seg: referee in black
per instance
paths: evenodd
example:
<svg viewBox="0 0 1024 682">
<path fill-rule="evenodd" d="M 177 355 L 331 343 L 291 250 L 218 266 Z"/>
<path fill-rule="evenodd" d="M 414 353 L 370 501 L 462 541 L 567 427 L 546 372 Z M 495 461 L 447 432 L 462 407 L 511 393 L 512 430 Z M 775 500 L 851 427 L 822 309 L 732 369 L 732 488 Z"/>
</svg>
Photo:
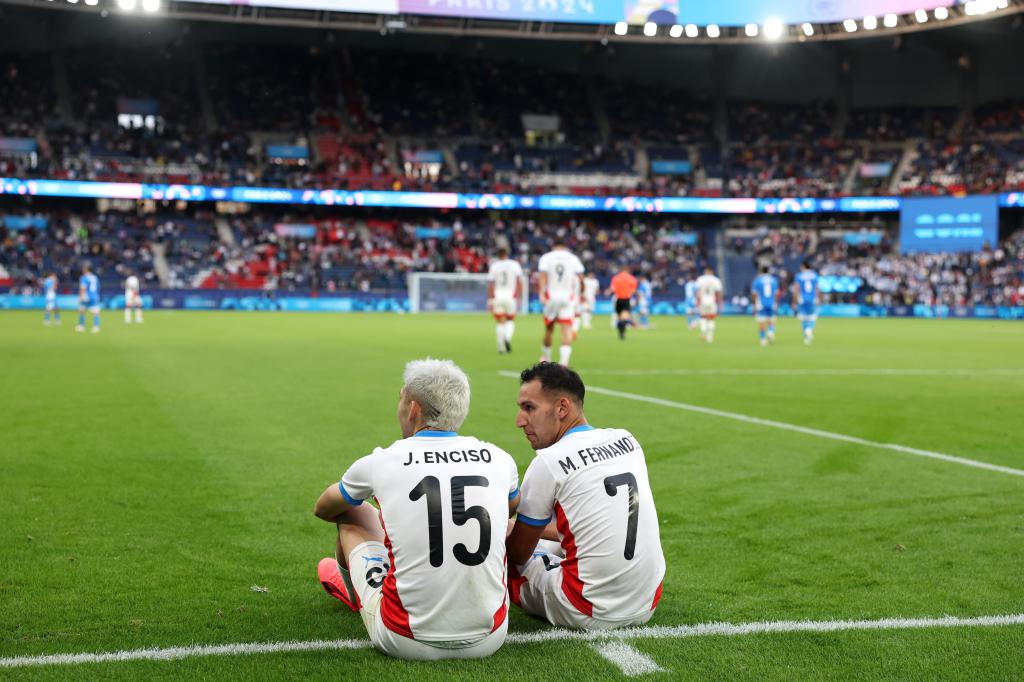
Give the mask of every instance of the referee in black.
<svg viewBox="0 0 1024 682">
<path fill-rule="evenodd" d="M 613 293 L 615 297 L 615 313 L 617 317 L 617 327 L 620 339 L 625 340 L 626 329 L 633 324 L 631 317 L 631 300 L 637 289 L 638 285 L 636 278 L 632 275 L 628 264 L 623 264 L 617 274 L 613 277 L 605 294 Z"/>
</svg>

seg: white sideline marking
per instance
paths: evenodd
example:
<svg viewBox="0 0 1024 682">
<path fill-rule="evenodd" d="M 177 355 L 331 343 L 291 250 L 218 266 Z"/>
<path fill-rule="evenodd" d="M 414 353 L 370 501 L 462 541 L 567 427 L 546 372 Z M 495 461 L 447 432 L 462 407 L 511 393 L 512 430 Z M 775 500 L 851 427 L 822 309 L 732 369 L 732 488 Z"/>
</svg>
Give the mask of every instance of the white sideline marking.
<svg viewBox="0 0 1024 682">
<path fill-rule="evenodd" d="M 580 372 L 590 375 L 596 374 L 620 376 L 658 376 L 662 375 L 675 376 L 933 376 L 937 377 L 1010 376 L 1024 376 L 1023 368 L 958 369 L 909 369 L 887 368 L 789 368 L 719 368 L 697 369 L 677 368 L 675 369 L 627 369 L 623 370 L 603 369 L 585 370 Z"/>
<path fill-rule="evenodd" d="M 579 631 L 551 629 L 527 633 L 512 633 L 507 636 L 506 643 L 518 645 L 558 641 L 582 641 L 589 642 L 640 639 L 678 639 L 709 636 L 730 636 L 808 632 L 827 633 L 850 631 L 939 629 L 961 627 L 994 627 L 1024 625 L 1024 613 L 974 617 L 906 618 L 891 618 L 875 620 L 773 621 L 734 624 L 722 623 L 670 626 L 646 626 L 610 631 Z M 41 655 L 0 658 L 0 668 L 138 661 L 169 661 L 187 658 L 272 653 L 364 649 L 372 646 L 367 640 L 313 640 L 303 641 L 268 642 L 139 649 L 113 652 Z"/>
<path fill-rule="evenodd" d="M 800 433 L 808 435 L 870 447 L 890 450 L 1005 474 L 1024 477 L 1024 470 L 989 463 L 932 451 L 895 444 L 872 441 L 853 436 L 730 412 L 648 396 L 588 385 L 586 391 L 601 394 L 714 416 L 752 424 Z M 502 371 L 501 376 L 519 377 L 517 373 Z"/>
<path fill-rule="evenodd" d="M 653 659 L 621 640 L 610 640 L 592 644 L 591 648 L 607 660 L 619 668 L 624 675 L 629 677 L 666 671 L 657 664 Z"/>
</svg>

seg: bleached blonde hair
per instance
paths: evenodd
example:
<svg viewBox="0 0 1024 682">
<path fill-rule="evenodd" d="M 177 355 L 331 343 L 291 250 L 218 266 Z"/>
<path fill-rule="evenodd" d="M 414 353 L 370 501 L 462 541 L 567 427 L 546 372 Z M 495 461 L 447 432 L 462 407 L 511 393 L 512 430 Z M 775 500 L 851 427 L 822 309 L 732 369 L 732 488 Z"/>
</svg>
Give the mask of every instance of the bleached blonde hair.
<svg viewBox="0 0 1024 682">
<path fill-rule="evenodd" d="M 411 361 L 406 365 L 403 376 L 406 398 L 415 400 L 422 408 L 426 425 L 435 428 L 447 431 L 456 431 L 462 424 L 468 415 L 470 400 L 470 387 L 467 375 L 451 360 L 427 358 Z"/>
</svg>

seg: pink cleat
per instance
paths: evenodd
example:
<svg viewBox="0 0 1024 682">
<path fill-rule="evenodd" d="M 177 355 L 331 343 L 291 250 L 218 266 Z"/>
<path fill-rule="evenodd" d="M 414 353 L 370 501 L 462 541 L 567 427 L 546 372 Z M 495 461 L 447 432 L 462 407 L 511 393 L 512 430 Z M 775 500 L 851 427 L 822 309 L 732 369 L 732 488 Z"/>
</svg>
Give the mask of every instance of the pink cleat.
<svg viewBox="0 0 1024 682">
<path fill-rule="evenodd" d="M 353 611 L 359 612 L 361 606 L 358 596 L 346 581 L 336 559 L 332 557 L 326 557 L 319 562 L 317 570 L 319 579 L 326 592 L 333 597 L 341 601 Z"/>
</svg>

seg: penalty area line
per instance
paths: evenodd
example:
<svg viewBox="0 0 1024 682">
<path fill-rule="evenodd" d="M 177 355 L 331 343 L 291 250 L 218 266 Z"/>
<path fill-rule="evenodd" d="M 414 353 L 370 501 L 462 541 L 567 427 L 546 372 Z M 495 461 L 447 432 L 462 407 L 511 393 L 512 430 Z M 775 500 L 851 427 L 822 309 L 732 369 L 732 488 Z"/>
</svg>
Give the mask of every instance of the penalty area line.
<svg viewBox="0 0 1024 682">
<path fill-rule="evenodd" d="M 1004 466 L 947 454 L 891 443 L 873 441 L 858 437 L 766 419 L 649 396 L 589 385 L 585 388 L 589 392 L 667 407 L 777 429 L 868 447 L 888 450 L 946 462 L 1010 475 L 1024 477 L 1024 470 Z M 500 371 L 501 376 L 516 377 L 520 376 L 514 372 Z"/>
<path fill-rule="evenodd" d="M 552 629 L 526 633 L 510 633 L 505 644 L 525 645 L 556 641 L 578 641 L 592 643 L 614 643 L 626 640 L 673 639 L 713 636 L 734 636 L 797 633 L 830 633 L 850 631 L 907 630 L 1011 626 L 1024 624 L 1024 613 L 972 617 L 906 618 L 888 618 L 875 620 L 775 621 L 740 623 L 713 623 L 672 626 L 643 626 L 610 631 L 579 631 Z M 370 649 L 370 641 L 341 639 L 183 646 L 94 653 L 60 654 L 0 658 L 0 669 L 97 663 L 143 661 L 171 661 L 189 658 L 259 654 Z M 599 654 L 623 657 L 625 649 L 606 647 L 603 651 L 598 647 Z M 646 666 L 648 662 L 629 656 L 629 665 Z M 647 658 L 643 653 L 636 651 L 637 656 Z"/>
</svg>

